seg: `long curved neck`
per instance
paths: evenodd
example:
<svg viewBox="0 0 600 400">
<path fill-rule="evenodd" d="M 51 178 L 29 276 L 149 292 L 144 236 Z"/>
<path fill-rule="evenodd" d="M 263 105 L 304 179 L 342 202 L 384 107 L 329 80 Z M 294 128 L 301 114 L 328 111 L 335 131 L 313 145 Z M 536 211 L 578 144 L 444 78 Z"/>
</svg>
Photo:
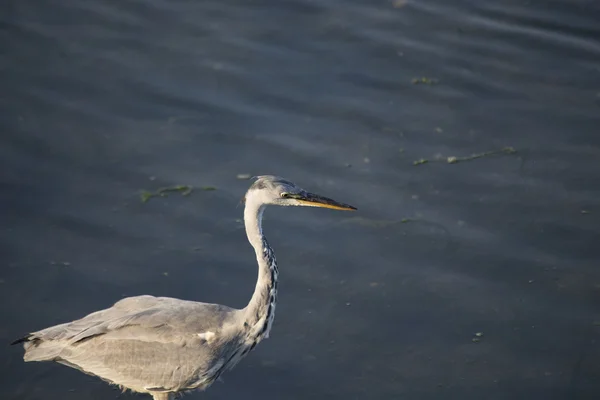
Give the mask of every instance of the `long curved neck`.
<svg viewBox="0 0 600 400">
<path fill-rule="evenodd" d="M 249 303 L 244 309 L 244 324 L 248 327 L 252 340 L 260 341 L 264 337 L 268 338 L 274 315 L 277 296 L 277 286 L 278 270 L 274 253 L 262 232 L 262 217 L 265 206 L 251 198 L 247 198 L 244 213 L 244 218 L 246 231 L 249 241 L 255 250 L 258 264 L 258 278 L 253 295 Z"/>
</svg>

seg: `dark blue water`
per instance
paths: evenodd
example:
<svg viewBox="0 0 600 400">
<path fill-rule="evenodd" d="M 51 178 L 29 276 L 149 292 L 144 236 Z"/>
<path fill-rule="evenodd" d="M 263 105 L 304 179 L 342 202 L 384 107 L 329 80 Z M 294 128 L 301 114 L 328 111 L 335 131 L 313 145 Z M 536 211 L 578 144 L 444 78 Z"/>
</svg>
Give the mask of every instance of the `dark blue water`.
<svg viewBox="0 0 600 400">
<path fill-rule="evenodd" d="M 7 344 L 24 333 L 80 317 L 130 295 L 155 294 L 244 307 L 252 292 L 256 275 L 253 252 L 244 236 L 240 200 L 250 183 L 236 175 L 279 174 L 312 191 L 358 206 L 358 214 L 309 209 L 268 209 L 264 227 L 281 263 L 280 296 L 272 336 L 218 384 L 189 398 L 348 399 L 596 399 L 600 393 L 600 8 L 595 1 L 295 1 L 224 1 L 9 0 L 0 7 L 0 302 L 0 378 L 1 399 L 113 399 L 119 392 L 98 379 L 52 363 L 24 364 L 21 349 Z M 217 189 L 140 201 L 139 191 L 174 185 L 211 186 Z M 463 157 L 512 146 L 516 154 L 497 154 L 450 164 L 447 157 Z"/>
</svg>

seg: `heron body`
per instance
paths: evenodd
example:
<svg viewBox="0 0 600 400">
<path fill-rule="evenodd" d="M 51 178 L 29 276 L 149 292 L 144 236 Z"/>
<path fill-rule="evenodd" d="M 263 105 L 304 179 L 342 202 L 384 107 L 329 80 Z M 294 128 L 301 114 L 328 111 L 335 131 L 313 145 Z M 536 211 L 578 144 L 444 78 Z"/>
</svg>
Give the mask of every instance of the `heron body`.
<svg viewBox="0 0 600 400">
<path fill-rule="evenodd" d="M 276 176 L 259 176 L 245 195 L 244 221 L 248 240 L 255 250 L 258 266 L 258 277 L 252 298 L 244 309 L 236 309 L 221 305 L 146 295 L 122 299 L 109 308 L 92 313 L 80 319 L 31 333 L 13 343 L 23 343 L 25 351 L 24 361 L 55 361 L 135 392 L 151 394 L 155 400 L 169 400 L 175 393 L 208 388 L 225 371 L 232 368 L 264 339 L 268 338 L 275 314 L 278 272 L 275 255 L 262 231 L 262 216 L 266 205 L 311 206 L 353 211 L 354 207 L 320 196 L 309 193 L 290 182 Z"/>
</svg>

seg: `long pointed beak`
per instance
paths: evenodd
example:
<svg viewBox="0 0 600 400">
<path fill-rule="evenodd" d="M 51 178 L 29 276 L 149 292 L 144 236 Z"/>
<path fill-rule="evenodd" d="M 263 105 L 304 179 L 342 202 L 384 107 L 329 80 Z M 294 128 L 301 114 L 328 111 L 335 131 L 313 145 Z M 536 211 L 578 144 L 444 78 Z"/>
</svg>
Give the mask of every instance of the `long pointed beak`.
<svg viewBox="0 0 600 400">
<path fill-rule="evenodd" d="M 341 203 L 329 198 L 315 194 L 306 192 L 301 194 L 294 196 L 298 202 L 299 202 L 303 205 L 308 206 L 326 208 L 340 210 L 353 211 L 358 209 L 348 204 Z"/>
</svg>

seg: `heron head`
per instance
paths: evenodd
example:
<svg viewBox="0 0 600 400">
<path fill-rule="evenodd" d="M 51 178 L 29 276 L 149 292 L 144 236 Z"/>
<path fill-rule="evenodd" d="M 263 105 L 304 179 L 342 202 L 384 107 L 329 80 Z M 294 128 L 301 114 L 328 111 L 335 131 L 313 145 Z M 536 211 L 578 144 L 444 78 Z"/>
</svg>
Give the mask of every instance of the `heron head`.
<svg viewBox="0 0 600 400">
<path fill-rule="evenodd" d="M 339 210 L 356 210 L 356 208 L 347 204 L 341 203 L 329 198 L 308 192 L 289 181 L 277 176 L 264 175 L 256 177 L 256 180 L 249 189 L 245 197 L 246 201 L 252 198 L 252 200 L 264 204 L 270 204 L 282 206 L 303 206 L 327 208 Z"/>
</svg>

